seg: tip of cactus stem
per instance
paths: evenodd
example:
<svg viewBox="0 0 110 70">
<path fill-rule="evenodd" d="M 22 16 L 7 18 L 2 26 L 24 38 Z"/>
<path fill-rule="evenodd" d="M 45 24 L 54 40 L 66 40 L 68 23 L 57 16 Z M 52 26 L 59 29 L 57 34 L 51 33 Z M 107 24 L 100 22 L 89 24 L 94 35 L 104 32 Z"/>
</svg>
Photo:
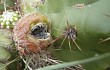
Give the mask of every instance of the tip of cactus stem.
<svg viewBox="0 0 110 70">
<path fill-rule="evenodd" d="M 5 25 L 5 23 L 1 22 L 1 26 Z"/>
<path fill-rule="evenodd" d="M 10 21 L 13 22 L 13 19 L 11 17 Z"/>
<path fill-rule="evenodd" d="M 15 22 L 16 21 L 19 19 L 16 17 L 13 18 Z"/>
<path fill-rule="evenodd" d="M 9 25 L 11 23 L 8 21 L 7 20 L 6 25 Z"/>
<path fill-rule="evenodd" d="M 13 16 L 15 17 L 19 14 L 14 13 Z"/>
<path fill-rule="evenodd" d="M 10 29 L 10 26 L 6 26 L 7 29 Z"/>
<path fill-rule="evenodd" d="M 1 27 L 0 28 L 5 28 L 10 29 L 8 28 L 13 28 L 13 26 L 14 26 L 16 21 L 21 17 L 19 15 L 16 10 L 16 12 L 14 11 L 9 11 L 11 10 L 3 12 L 2 16 L 1 14 L 0 17 L 0 21 L 1 25 L 0 23 Z"/>
<path fill-rule="evenodd" d="M 6 21 L 5 17 L 3 20 L 4 24 Z"/>
<path fill-rule="evenodd" d="M 14 27 L 15 23 L 15 22 L 13 22 L 12 24 Z"/>
</svg>

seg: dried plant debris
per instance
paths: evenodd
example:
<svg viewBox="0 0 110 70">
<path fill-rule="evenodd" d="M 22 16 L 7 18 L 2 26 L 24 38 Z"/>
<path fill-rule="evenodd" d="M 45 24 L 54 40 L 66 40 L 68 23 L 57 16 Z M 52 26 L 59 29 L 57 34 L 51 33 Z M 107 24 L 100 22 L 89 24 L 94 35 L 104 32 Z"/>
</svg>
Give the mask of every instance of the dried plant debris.
<svg viewBox="0 0 110 70">
<path fill-rule="evenodd" d="M 25 69 L 29 70 L 33 70 L 44 67 L 51 65 L 60 64 L 58 63 L 63 63 L 63 61 L 57 60 L 54 56 L 53 58 L 52 54 L 45 50 L 43 50 L 38 53 L 32 53 L 28 55 L 25 55 L 21 57 L 23 60 L 25 64 Z M 56 69 L 59 70 L 84 70 L 82 66 L 80 65 L 74 65 L 76 66 L 66 67 L 68 68 Z"/>
<path fill-rule="evenodd" d="M 46 48 L 44 47 L 48 47 L 48 44 L 51 39 L 50 30 L 49 25 L 50 27 L 50 22 L 47 17 L 39 13 L 31 13 L 33 14 L 24 15 L 16 24 L 13 30 L 14 34 L 13 39 L 14 37 L 14 41 L 15 41 L 17 46 L 17 50 L 19 51 L 21 55 L 27 54 L 33 52 L 39 52 L 40 50 Z"/>
</svg>

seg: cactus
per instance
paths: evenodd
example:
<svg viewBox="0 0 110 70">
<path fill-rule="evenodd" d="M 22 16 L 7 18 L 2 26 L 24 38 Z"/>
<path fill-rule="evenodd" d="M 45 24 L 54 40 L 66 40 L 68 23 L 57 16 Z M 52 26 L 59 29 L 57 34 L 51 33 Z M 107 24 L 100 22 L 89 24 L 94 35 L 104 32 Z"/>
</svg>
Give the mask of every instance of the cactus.
<svg viewBox="0 0 110 70">
<path fill-rule="evenodd" d="M 82 52 L 78 49 L 77 45 L 74 44 L 76 43 L 71 41 L 70 40 L 71 45 L 69 45 L 69 41 L 67 38 L 63 43 L 64 36 L 61 40 L 60 38 L 55 44 L 54 42 L 54 49 L 60 47 L 62 49 L 54 51 L 56 50 L 54 50 L 52 51 L 56 57 L 61 60 L 66 61 L 72 61 L 84 59 L 86 58 L 95 56 L 100 55 L 104 53 L 109 52 L 110 48 L 109 47 L 109 40 L 108 40 L 104 42 L 100 42 L 103 40 L 107 38 L 109 38 L 109 34 L 110 28 L 109 30 L 110 17 L 109 17 L 105 14 L 108 14 L 109 16 L 110 11 L 109 13 L 110 8 L 109 7 L 108 8 L 110 0 L 102 1 L 104 0 L 97 1 L 93 3 L 89 3 L 89 4 L 86 3 L 87 1 L 80 3 L 76 3 L 72 5 L 65 7 L 65 5 L 63 6 L 64 3 L 60 3 L 56 1 L 51 2 L 52 0 L 49 3 L 49 0 L 46 0 L 46 3 L 44 5 L 40 6 L 39 11 L 47 15 L 50 19 L 52 23 L 52 35 L 53 33 L 54 37 L 58 37 L 62 35 L 65 31 L 65 28 L 68 28 L 68 25 L 69 24 L 71 26 L 76 26 L 77 33 L 76 40 L 75 40 L 76 42 L 82 50 Z M 88 63 L 83 66 L 88 70 L 102 70 L 108 68 L 110 64 L 109 60 L 108 60 L 110 57 L 106 59 L 106 62 L 104 58 L 102 61 L 97 61 L 97 63 L 92 62 L 94 64 Z M 69 46 L 71 46 L 72 51 L 70 51 Z M 57 7 L 53 5 L 56 4 L 57 4 Z M 60 7 L 64 7 L 65 8 L 60 8 Z M 64 1 L 67 3 L 69 2 Z M 50 48 L 51 50 L 53 49 L 52 48 Z M 68 22 L 68 23 L 67 25 L 67 20 Z M 96 68 L 95 66 L 96 64 Z M 52 4 L 53 3 L 55 4 Z M 102 64 L 99 64 L 100 63 Z"/>
<path fill-rule="evenodd" d="M 109 58 L 110 60 L 110 56 L 107 55 L 107 57 L 105 58 L 100 58 L 104 56 L 105 57 L 106 54 L 104 53 L 108 53 L 109 55 L 110 47 L 109 41 L 110 33 L 110 27 L 109 29 L 110 23 L 110 16 L 109 18 L 110 12 L 110 7 L 109 9 L 110 4 L 110 0 L 57 0 L 59 1 L 53 0 L 21 0 L 20 9 L 21 9 L 20 14 L 24 13 L 23 14 L 23 15 L 38 12 L 42 13 L 42 14 L 47 16 L 51 21 L 51 32 L 52 38 L 51 42 L 54 43 L 46 49 L 47 51 L 51 52 L 56 59 L 66 62 L 70 62 L 70 64 L 68 63 L 64 65 L 62 64 L 61 66 L 63 67 L 79 64 L 80 64 L 87 70 L 105 70 L 109 69 L 110 63 Z M 4 35 L 0 35 L 1 36 L 3 36 L 3 41 L 1 38 L 1 42 L 2 42 L 6 41 L 5 45 L 11 45 L 9 44 L 13 42 L 9 40 L 11 39 L 4 38 L 6 37 Z M 47 52 L 44 51 L 45 50 L 44 48 L 43 51 L 44 52 L 36 52 L 42 56 L 39 56 L 43 59 L 45 58 L 44 56 Z M 7 62 L 9 58 L 6 58 L 9 56 L 10 58 L 10 54 L 7 52 L 6 51 L 6 56 L 3 57 L 1 54 L 0 59 L 6 59 Z M 91 59 L 93 57 L 94 60 L 93 61 L 98 60 L 96 62 L 94 62 L 90 61 L 89 58 Z M 30 30 L 34 28 L 32 24 L 32 27 L 30 24 Z M 30 58 L 31 56 L 32 55 L 24 56 Z M 46 70 L 42 68 L 40 69 L 37 70 Z M 0 63 L 0 66 L 4 64 L 2 63 Z M 86 59 L 89 60 L 89 61 L 84 60 Z M 74 61 L 77 61 L 76 64 L 75 63 Z M 56 67 L 61 68 L 61 67 L 56 66 Z M 43 55 L 43 56 L 40 54 L 45 54 Z M 23 20 L 22 17 L 21 20 Z M 2 48 L 4 46 L 3 44 Z M 30 68 L 29 65 L 28 68 Z M 52 67 L 50 67 L 50 68 L 52 69 Z M 97 59 L 102 59 L 100 60 Z M 49 67 L 47 68 L 48 69 L 49 69 Z M 0 24 L 2 24 L 1 22 Z M 22 60 L 24 60 L 23 58 Z M 41 61 L 40 59 L 39 61 Z M 83 61 L 80 61 L 81 60 Z M 71 63 L 72 62 L 74 63 Z"/>
</svg>

